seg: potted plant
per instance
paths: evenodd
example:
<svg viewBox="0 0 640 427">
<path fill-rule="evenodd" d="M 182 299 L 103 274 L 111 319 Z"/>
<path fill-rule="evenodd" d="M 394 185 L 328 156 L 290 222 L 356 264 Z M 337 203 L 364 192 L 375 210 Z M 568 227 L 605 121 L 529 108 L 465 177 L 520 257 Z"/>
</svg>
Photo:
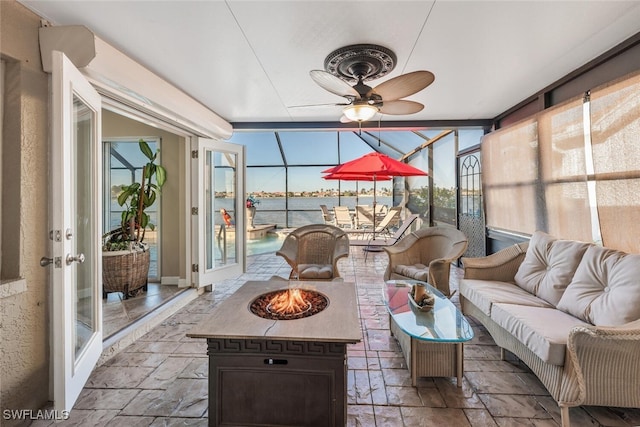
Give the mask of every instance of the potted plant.
<svg viewBox="0 0 640 427">
<path fill-rule="evenodd" d="M 123 185 L 117 199 L 119 205 L 125 208 L 122 212 L 120 225 L 116 228 L 103 235 L 103 298 L 109 292 L 122 292 L 125 299 L 136 294 L 142 288 L 146 288 L 150 260 L 148 245 L 144 243 L 145 233 L 148 228 L 154 231 L 155 227 L 145 210 L 154 204 L 166 180 L 166 171 L 163 166 L 155 163 L 159 151 L 153 152 L 144 140 L 140 139 L 138 143 L 141 152 L 149 161 L 142 167 L 141 182 L 135 182 L 129 185 Z"/>
<path fill-rule="evenodd" d="M 260 203 L 259 200 L 255 199 L 253 195 L 249 195 L 246 200 L 247 216 L 247 227 L 253 230 L 254 226 L 254 222 L 256 209 L 256 205 Z"/>
</svg>

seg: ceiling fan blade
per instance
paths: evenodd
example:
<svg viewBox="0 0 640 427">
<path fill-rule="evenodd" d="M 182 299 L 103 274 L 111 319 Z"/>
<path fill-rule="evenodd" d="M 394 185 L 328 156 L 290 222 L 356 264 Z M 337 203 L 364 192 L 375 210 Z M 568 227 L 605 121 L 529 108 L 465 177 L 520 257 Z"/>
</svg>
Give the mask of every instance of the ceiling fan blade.
<svg viewBox="0 0 640 427">
<path fill-rule="evenodd" d="M 384 102 L 397 100 L 404 97 L 414 94 L 427 87 L 433 82 L 435 78 L 434 74 L 428 71 L 415 71 L 391 79 L 382 83 L 374 88 L 373 92 L 381 96 Z"/>
<path fill-rule="evenodd" d="M 310 104 L 298 105 L 288 106 L 285 108 L 300 108 L 319 107 L 340 106 L 347 106 L 352 104 L 350 103 L 327 103 L 325 104 Z"/>
<path fill-rule="evenodd" d="M 423 104 L 417 102 L 406 100 L 397 100 L 393 101 L 385 101 L 382 106 L 378 111 L 383 114 L 394 115 L 403 115 L 416 113 L 420 111 L 424 108 Z"/>
<path fill-rule="evenodd" d="M 360 94 L 346 82 L 328 72 L 321 70 L 312 70 L 310 73 L 311 78 L 320 86 L 326 90 L 337 95 L 345 97 L 352 97 L 356 99 L 360 99 Z"/>
</svg>

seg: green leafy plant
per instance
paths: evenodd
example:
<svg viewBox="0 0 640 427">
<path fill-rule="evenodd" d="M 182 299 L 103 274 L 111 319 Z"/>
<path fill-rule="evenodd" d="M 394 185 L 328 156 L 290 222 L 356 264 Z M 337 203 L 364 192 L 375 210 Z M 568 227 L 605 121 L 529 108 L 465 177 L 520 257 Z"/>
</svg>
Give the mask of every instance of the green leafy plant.
<svg viewBox="0 0 640 427">
<path fill-rule="evenodd" d="M 155 225 L 150 222 L 150 216 L 144 211 L 155 203 L 157 197 L 166 181 L 167 175 L 165 168 L 155 163 L 160 150 L 153 152 L 149 146 L 144 140 L 140 138 L 139 143 L 140 150 L 149 161 L 143 166 L 141 182 L 135 182 L 129 185 L 121 187 L 121 191 L 117 197 L 118 205 L 125 207 L 121 215 L 121 222 L 119 227 L 103 235 L 103 249 L 107 251 L 113 251 L 129 249 L 132 245 L 142 243 L 144 239 L 146 229 L 155 230 Z"/>
</svg>

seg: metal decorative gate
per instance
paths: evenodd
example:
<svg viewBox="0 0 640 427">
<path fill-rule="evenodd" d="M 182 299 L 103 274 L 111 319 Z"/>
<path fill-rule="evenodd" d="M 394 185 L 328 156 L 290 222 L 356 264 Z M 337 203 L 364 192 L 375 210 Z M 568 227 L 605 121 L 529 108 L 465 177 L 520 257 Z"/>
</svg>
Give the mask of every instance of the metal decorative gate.
<svg viewBox="0 0 640 427">
<path fill-rule="evenodd" d="M 458 217 L 459 229 L 467 236 L 469 243 L 468 248 L 464 256 L 471 257 L 478 257 L 486 255 L 485 223 L 481 182 L 481 170 L 480 151 L 459 156 L 458 160 L 459 164 L 460 200 Z"/>
</svg>

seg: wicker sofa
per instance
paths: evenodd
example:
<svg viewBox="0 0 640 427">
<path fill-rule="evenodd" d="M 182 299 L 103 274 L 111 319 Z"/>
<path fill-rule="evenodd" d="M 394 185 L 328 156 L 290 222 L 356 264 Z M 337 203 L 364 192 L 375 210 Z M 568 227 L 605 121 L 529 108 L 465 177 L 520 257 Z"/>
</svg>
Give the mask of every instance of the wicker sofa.
<svg viewBox="0 0 640 427">
<path fill-rule="evenodd" d="M 463 313 L 473 317 L 483 324 L 500 347 L 510 351 L 531 368 L 560 406 L 562 427 L 570 427 L 569 408 L 582 405 L 640 408 L 640 255 L 629 254 L 582 242 L 556 239 L 542 232 L 535 232 L 530 242 L 514 245 L 484 258 L 462 258 L 465 274 L 460 283 L 460 299 Z"/>
</svg>

